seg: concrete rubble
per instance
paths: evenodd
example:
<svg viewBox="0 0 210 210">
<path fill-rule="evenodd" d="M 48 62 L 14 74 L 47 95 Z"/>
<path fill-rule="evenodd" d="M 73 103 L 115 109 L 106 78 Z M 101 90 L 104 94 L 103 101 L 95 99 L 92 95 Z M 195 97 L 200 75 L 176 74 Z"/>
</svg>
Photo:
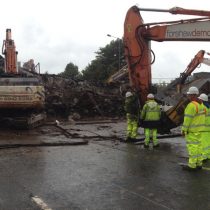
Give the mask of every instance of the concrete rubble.
<svg viewBox="0 0 210 210">
<path fill-rule="evenodd" d="M 177 88 L 176 83 L 177 85 L 177 79 L 176 79 L 173 81 L 166 87 L 164 89 L 158 90 L 157 97 L 159 99 L 162 101 L 164 101 L 164 103 L 173 106 L 177 104 L 177 103 L 183 95 L 185 95 L 189 88 L 189 87 L 194 86 L 196 86 L 199 90 L 200 93 L 206 93 L 206 94 L 210 93 L 210 73 L 206 72 L 202 72 L 198 73 L 195 73 L 187 79 L 187 80 L 182 88 L 182 92 L 180 93 L 177 92 Z"/>
<path fill-rule="evenodd" d="M 46 109 L 49 115 L 60 115 L 69 116 L 78 119 L 85 117 L 94 117 L 98 116 L 101 117 L 119 117 L 124 115 L 123 105 L 124 101 L 124 97 L 121 95 L 119 87 L 108 86 L 104 85 L 99 85 L 97 86 L 87 82 L 88 81 L 76 81 L 71 79 L 67 79 L 54 75 L 46 75 L 41 76 L 45 87 L 46 95 Z"/>
</svg>

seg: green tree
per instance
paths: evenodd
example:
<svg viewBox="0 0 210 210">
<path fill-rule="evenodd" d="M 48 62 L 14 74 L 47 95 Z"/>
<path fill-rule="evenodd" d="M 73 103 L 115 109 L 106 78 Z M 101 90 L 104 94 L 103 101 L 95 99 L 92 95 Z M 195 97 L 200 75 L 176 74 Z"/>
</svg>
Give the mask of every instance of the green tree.
<svg viewBox="0 0 210 210">
<path fill-rule="evenodd" d="M 96 57 L 82 72 L 84 80 L 85 79 L 94 82 L 105 82 L 109 77 L 111 75 L 115 72 L 119 70 L 119 66 L 121 67 L 125 65 L 125 60 L 123 54 L 123 44 L 121 39 L 117 39 L 112 41 L 107 45 L 103 48 L 98 48 L 100 49 L 96 52 Z"/>
<path fill-rule="evenodd" d="M 78 69 L 78 66 L 75 65 L 71 62 L 67 64 L 65 68 L 64 72 L 60 73 L 59 75 L 67 78 L 71 78 L 74 79 L 80 76 L 80 73 Z"/>
</svg>

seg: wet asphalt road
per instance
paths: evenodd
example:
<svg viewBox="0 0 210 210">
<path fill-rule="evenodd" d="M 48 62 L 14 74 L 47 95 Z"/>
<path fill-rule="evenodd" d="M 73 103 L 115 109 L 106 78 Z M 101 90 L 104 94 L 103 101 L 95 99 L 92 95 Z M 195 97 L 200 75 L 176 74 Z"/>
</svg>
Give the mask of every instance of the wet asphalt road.
<svg viewBox="0 0 210 210">
<path fill-rule="evenodd" d="M 210 209 L 210 170 L 210 163 L 206 163 L 206 169 L 198 172 L 191 172 L 183 171 L 178 162 L 186 162 L 186 155 L 184 139 L 180 137 L 172 139 L 160 139 L 160 148 L 153 150 L 145 150 L 141 145 L 127 144 L 113 138 L 104 140 L 101 136 L 112 136 L 117 135 L 123 137 L 125 125 L 124 123 L 113 123 L 115 124 L 86 125 L 74 126 L 73 129 L 79 129 L 78 134 L 89 136 L 89 144 L 77 146 L 22 147 L 6 149 L 1 148 L 0 153 L 0 166 L 1 170 L 0 183 L 0 210 L 27 210 L 42 209 L 31 199 L 35 196 L 39 196 L 46 205 L 53 210 L 128 210 L 163 210 L 167 209 L 188 210 L 206 210 Z M 22 133 L 11 133 L 2 131 L 0 137 L 2 142 L 25 141 L 33 141 L 49 140 L 59 141 L 65 138 L 49 128 L 43 128 L 42 130 Z M 100 134 L 100 138 L 95 138 L 95 134 Z"/>
</svg>

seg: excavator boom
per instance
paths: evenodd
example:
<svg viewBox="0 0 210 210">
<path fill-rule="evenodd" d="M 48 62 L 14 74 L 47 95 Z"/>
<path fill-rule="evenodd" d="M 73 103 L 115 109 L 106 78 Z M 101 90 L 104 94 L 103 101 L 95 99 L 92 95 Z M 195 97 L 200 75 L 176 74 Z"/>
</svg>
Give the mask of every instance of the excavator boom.
<svg viewBox="0 0 210 210">
<path fill-rule="evenodd" d="M 139 11 L 144 11 L 159 12 L 167 12 L 173 14 L 191 15 L 196 16 L 196 15 L 199 16 L 209 16 L 210 18 L 210 11 L 198 10 L 186 9 L 179 7 L 174 7 L 168 10 L 164 9 L 160 9 L 144 8 L 139 8 L 138 7 Z"/>
<path fill-rule="evenodd" d="M 151 41 L 210 41 L 210 31 L 209 27 L 210 23 L 210 11 L 196 10 L 185 9 L 177 7 L 168 10 L 156 9 L 148 9 L 138 8 L 137 6 L 133 6 L 127 12 L 124 24 L 124 45 L 125 57 L 128 65 L 129 77 L 131 85 L 139 94 L 139 99 L 142 106 L 143 106 L 146 100 L 147 94 L 152 91 L 151 70 L 151 66 L 154 62 L 155 55 L 151 49 Z M 184 20 L 159 22 L 153 23 L 149 23 L 145 24 L 143 19 L 139 11 L 167 12 L 173 14 L 180 14 L 187 15 L 202 16 L 198 18 Z M 174 109 L 167 112 L 166 114 L 169 120 L 172 124 L 169 128 L 175 127 L 179 124 L 181 120 L 180 113 L 184 114 L 183 113 L 183 108 L 187 102 L 180 102 Z M 193 63 L 196 69 L 196 63 Z M 194 70 L 192 68 L 189 72 Z"/>
<path fill-rule="evenodd" d="M 17 73 L 17 53 L 15 44 L 11 37 L 11 29 L 7 29 L 6 32 L 6 40 L 3 41 L 2 52 L 5 56 L 4 68 L 6 73 Z"/>
<path fill-rule="evenodd" d="M 129 73 L 129 77 L 131 82 L 131 86 L 139 92 L 140 101 L 143 105 L 146 99 L 146 95 L 151 91 L 151 64 L 153 63 L 151 46 L 150 41 L 210 41 L 210 32 L 209 28 L 210 22 L 210 11 L 194 10 L 189 10 L 176 7 L 166 11 L 176 14 L 181 14 L 200 15 L 204 16 L 208 15 L 209 17 L 202 18 L 198 19 L 192 19 L 177 21 L 169 22 L 165 22 L 162 24 L 145 24 L 139 12 L 141 9 L 133 5 L 127 12 L 124 24 L 124 44 L 125 56 L 127 61 Z M 150 9 L 150 11 L 157 11 L 154 9 Z M 149 10 L 148 8 L 143 10 Z"/>
<path fill-rule="evenodd" d="M 204 59 L 205 52 L 204 50 L 200 50 L 194 57 L 188 65 L 184 72 L 180 74 L 181 79 L 180 84 L 183 85 L 187 77 L 191 75 L 191 74 L 198 66 L 199 65 L 203 62 L 203 57 Z"/>
</svg>

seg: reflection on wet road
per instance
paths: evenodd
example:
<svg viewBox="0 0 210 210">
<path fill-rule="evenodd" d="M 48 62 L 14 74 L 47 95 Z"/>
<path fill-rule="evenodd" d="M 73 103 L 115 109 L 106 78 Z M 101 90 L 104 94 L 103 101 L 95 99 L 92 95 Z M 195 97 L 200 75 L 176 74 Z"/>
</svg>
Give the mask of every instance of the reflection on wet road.
<svg viewBox="0 0 210 210">
<path fill-rule="evenodd" d="M 64 126 L 69 132 L 78 133 L 77 138 L 68 138 L 59 131 L 54 128 L 48 127 L 43 127 L 33 131 L 23 132 L 14 132 L 2 131 L 0 135 L 1 143 L 31 143 L 32 146 L 0 149 L 0 165 L 1 169 L 0 184 L 0 209 L 8 210 L 15 209 L 25 210 L 42 209 L 34 202 L 32 202 L 31 198 L 37 196 L 51 210 L 76 209 L 106 210 L 109 209 L 148 209 L 152 210 L 173 209 L 188 209 L 192 210 L 203 209 L 210 209 L 210 190 L 209 181 L 210 171 L 204 170 L 194 173 L 187 172 L 182 170 L 178 163 L 186 161 L 185 143 L 183 138 L 179 137 L 171 139 L 160 139 L 160 148 L 153 150 L 145 150 L 141 144 L 127 144 L 118 140 L 124 137 L 125 123 L 117 123 L 101 125 L 84 125 Z M 37 146 L 36 143 L 49 142 L 61 142 L 76 141 L 83 137 L 88 136 L 88 144 L 73 146 L 67 145 L 55 146 Z M 210 168 L 210 163 L 206 163 L 205 167 Z M 140 135 L 144 135 L 140 129 Z M 108 136 L 112 136 L 112 138 L 105 138 Z"/>
</svg>

